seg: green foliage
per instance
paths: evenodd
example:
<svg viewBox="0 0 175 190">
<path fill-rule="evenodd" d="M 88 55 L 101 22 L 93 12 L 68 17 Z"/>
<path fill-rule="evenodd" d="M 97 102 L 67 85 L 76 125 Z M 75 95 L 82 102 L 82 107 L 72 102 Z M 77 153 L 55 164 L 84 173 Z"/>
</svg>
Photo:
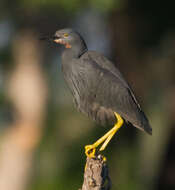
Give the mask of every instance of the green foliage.
<svg viewBox="0 0 175 190">
<path fill-rule="evenodd" d="M 20 6 L 26 9 L 26 8 L 31 9 L 37 10 L 42 8 L 46 9 L 45 8 L 62 9 L 66 11 L 68 11 L 73 12 L 86 7 L 90 6 L 95 8 L 103 12 L 110 11 L 114 9 L 119 8 L 120 9 L 126 2 L 126 0 L 89 0 L 85 1 L 79 0 L 29 0 L 18 0 L 19 6 Z"/>
</svg>

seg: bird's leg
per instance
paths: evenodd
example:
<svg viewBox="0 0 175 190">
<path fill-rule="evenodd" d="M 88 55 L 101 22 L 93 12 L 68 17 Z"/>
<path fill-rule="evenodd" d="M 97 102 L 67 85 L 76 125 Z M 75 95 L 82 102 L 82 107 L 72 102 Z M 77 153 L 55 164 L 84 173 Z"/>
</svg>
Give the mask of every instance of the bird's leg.
<svg viewBox="0 0 175 190">
<path fill-rule="evenodd" d="M 108 135 L 108 137 L 102 145 L 99 150 L 99 151 L 103 151 L 106 147 L 112 138 L 119 129 L 121 126 L 119 126 L 116 124 L 113 129 L 114 129 L 111 133 L 109 137 Z"/>
<path fill-rule="evenodd" d="M 120 115 L 115 112 L 114 113 L 117 119 L 117 122 L 111 130 L 109 131 L 103 136 L 94 143 L 95 144 L 90 145 L 86 145 L 85 148 L 85 152 L 86 156 L 90 157 L 92 157 L 90 158 L 95 157 L 96 149 L 102 142 L 103 144 L 100 149 L 100 151 L 103 151 L 106 147 L 107 145 L 114 135 L 123 124 L 123 120 L 120 116 Z"/>
</svg>

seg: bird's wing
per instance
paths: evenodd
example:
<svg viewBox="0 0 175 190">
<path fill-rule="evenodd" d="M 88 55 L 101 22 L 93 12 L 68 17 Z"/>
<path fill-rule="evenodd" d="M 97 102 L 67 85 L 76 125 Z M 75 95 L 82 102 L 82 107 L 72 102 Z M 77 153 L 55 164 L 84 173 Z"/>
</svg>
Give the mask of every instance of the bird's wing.
<svg viewBox="0 0 175 190">
<path fill-rule="evenodd" d="M 89 89 L 88 96 L 89 94 L 89 99 L 90 99 L 96 103 L 106 108 L 109 108 L 118 113 L 126 120 L 132 123 L 135 127 L 145 130 L 149 133 L 150 133 L 150 126 L 147 119 L 145 115 L 142 111 L 133 94 L 126 82 L 123 82 L 124 79 L 121 80 L 120 76 L 117 75 L 107 69 L 96 63 L 96 60 L 91 59 L 93 58 L 84 57 L 81 61 L 82 65 L 81 70 L 80 68 L 82 75 L 82 80 L 86 81 L 86 88 Z M 85 67 L 83 66 L 86 65 Z M 96 97 L 94 98 L 91 97 Z"/>
<path fill-rule="evenodd" d="M 140 109 L 141 109 L 141 107 L 136 98 L 133 92 L 131 87 L 130 86 L 124 78 L 122 74 L 117 68 L 114 64 L 113 62 L 112 62 L 103 55 L 95 51 L 87 51 L 84 55 L 85 58 L 87 58 L 92 61 L 92 60 L 97 64 L 104 69 L 109 71 L 118 78 L 119 78 L 123 85 L 124 86 L 129 89 L 129 92 L 135 102 Z"/>
</svg>

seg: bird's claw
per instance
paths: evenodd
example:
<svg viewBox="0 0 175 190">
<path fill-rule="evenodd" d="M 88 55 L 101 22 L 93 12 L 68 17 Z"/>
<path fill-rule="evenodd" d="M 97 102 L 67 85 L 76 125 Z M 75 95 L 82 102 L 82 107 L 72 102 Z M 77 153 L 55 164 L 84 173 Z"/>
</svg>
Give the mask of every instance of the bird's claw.
<svg viewBox="0 0 175 190">
<path fill-rule="evenodd" d="M 95 158 L 96 152 L 96 148 L 92 145 L 86 145 L 85 148 L 85 153 L 87 157 L 91 158 Z"/>
<path fill-rule="evenodd" d="M 104 156 L 102 156 L 103 162 L 106 162 L 107 160 L 108 159 Z"/>
</svg>

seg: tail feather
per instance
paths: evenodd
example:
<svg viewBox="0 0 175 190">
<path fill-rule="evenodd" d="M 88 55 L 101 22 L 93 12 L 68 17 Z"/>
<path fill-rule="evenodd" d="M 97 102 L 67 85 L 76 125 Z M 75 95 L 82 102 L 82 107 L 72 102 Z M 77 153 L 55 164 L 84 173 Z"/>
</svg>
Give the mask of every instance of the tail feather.
<svg viewBox="0 0 175 190">
<path fill-rule="evenodd" d="M 142 120 L 141 126 L 142 124 L 141 128 L 142 127 L 144 131 L 151 135 L 152 135 L 152 128 L 148 120 L 143 111 L 141 111 L 142 118 L 141 122 Z"/>
</svg>

